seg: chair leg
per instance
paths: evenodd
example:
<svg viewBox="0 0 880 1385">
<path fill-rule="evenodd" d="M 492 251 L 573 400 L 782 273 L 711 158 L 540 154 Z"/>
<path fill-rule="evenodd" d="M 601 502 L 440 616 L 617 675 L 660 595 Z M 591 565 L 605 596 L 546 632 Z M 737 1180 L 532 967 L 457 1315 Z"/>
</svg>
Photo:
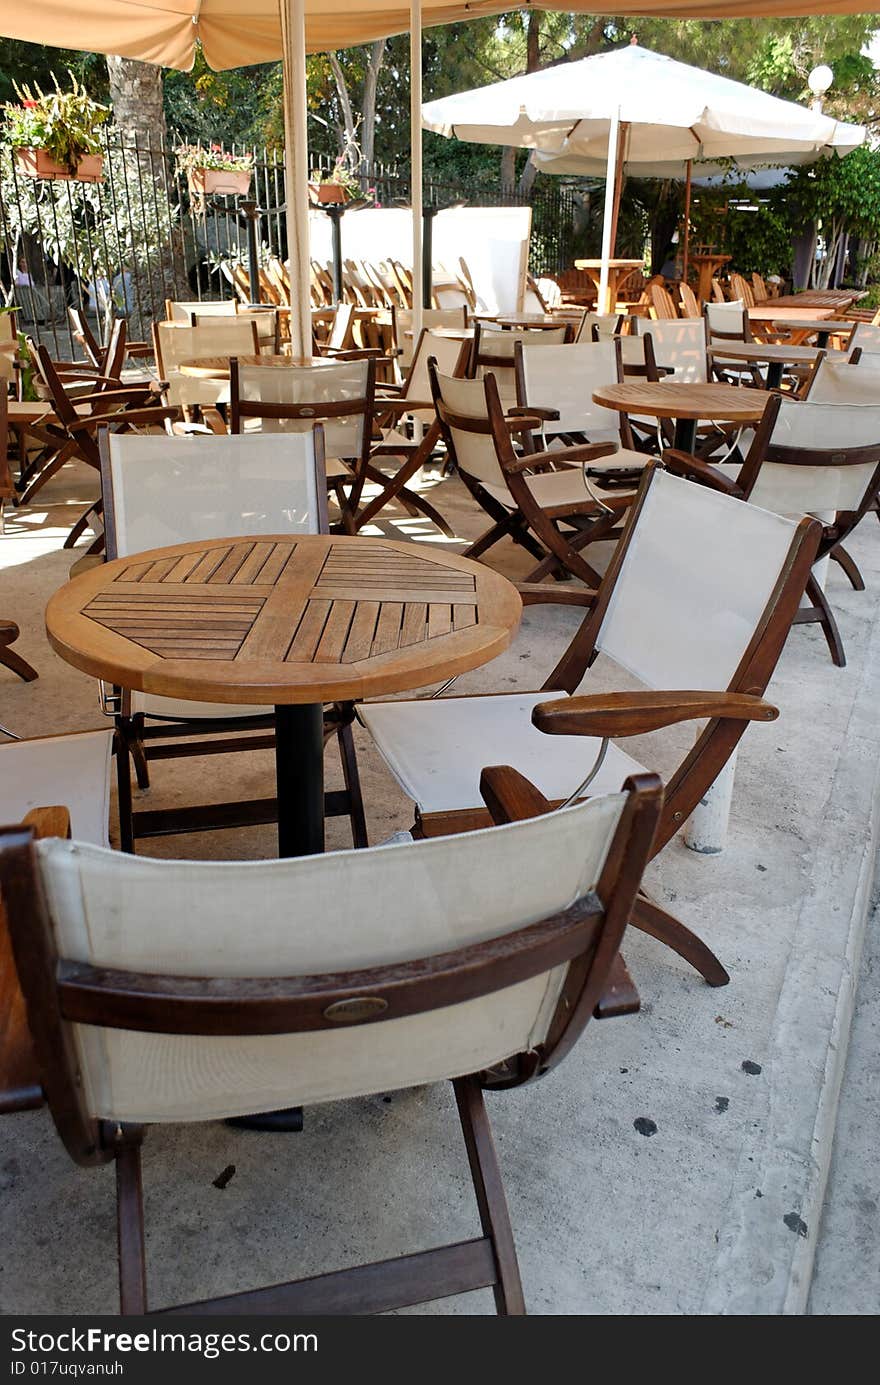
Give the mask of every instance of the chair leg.
<svg viewBox="0 0 880 1385">
<path fill-rule="evenodd" d="M 636 900 L 630 921 L 631 925 L 657 939 L 672 949 L 699 972 L 710 986 L 716 987 L 727 984 L 731 978 L 719 960 L 701 940 L 674 916 L 640 892 Z"/>
<path fill-rule="evenodd" d="M 454 1079 L 453 1085 L 483 1231 L 492 1244 L 499 1278 L 493 1289 L 497 1314 L 502 1315 L 525 1315 L 526 1311 L 513 1234 L 503 1186 L 503 1181 L 481 1087 L 474 1076 Z"/>
<path fill-rule="evenodd" d="M 125 735 L 121 730 L 117 733 L 115 745 L 117 768 L 117 789 L 120 843 L 120 850 L 129 854 L 134 854 L 134 833 L 131 779 L 131 762 L 129 744 Z"/>
<path fill-rule="evenodd" d="M 120 1305 L 120 1315 L 144 1315 L 147 1310 L 147 1294 L 143 1203 L 140 1149 L 139 1143 L 127 1142 L 120 1147 L 116 1156 L 117 1212 L 117 1235 Z"/>
<path fill-rule="evenodd" d="M 138 788 L 144 791 L 150 787 L 150 778 L 145 744 L 136 727 L 130 746 L 131 755 L 134 764 Z"/>
<path fill-rule="evenodd" d="M 840 565 L 851 584 L 852 588 L 857 591 L 865 591 L 865 583 L 858 566 L 853 558 L 842 545 L 836 545 L 830 552 L 830 557 Z"/>
<path fill-rule="evenodd" d="M 826 597 L 825 593 L 812 573 L 806 584 L 806 596 L 813 604 L 813 613 L 799 612 L 795 618 L 795 623 L 801 623 L 805 614 L 808 621 L 811 617 L 821 623 L 828 647 L 834 664 L 839 667 L 844 667 L 846 663 L 844 647 L 837 624 Z"/>
<path fill-rule="evenodd" d="M 344 779 L 350 802 L 350 816 L 353 844 L 357 848 L 364 848 L 368 846 L 367 828 L 351 723 L 339 728 L 337 734 Z"/>
<path fill-rule="evenodd" d="M 0 620 L 0 664 L 7 667 L 25 681 L 33 681 L 39 677 L 38 672 L 18 653 L 7 647 L 19 637 L 20 631 L 18 625 L 13 621 Z"/>
</svg>

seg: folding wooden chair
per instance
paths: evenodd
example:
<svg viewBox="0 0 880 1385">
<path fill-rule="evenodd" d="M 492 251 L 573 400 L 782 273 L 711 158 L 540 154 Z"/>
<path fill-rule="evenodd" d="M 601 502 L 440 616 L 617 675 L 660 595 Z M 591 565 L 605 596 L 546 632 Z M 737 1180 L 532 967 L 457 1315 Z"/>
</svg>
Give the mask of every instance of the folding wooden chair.
<svg viewBox="0 0 880 1385">
<path fill-rule="evenodd" d="M 750 501 L 753 506 L 782 515 L 811 514 L 822 523 L 816 558 L 818 571 L 811 573 L 805 589 L 810 604 L 797 612 L 795 623 L 820 622 L 834 663 L 842 668 L 846 661 L 841 637 L 822 585 L 824 560 L 841 545 L 880 496 L 880 403 L 818 403 L 815 387 L 807 401 L 772 395 L 742 467 L 720 469 L 676 451 L 664 452 L 665 463 L 677 473 Z M 857 373 L 854 367 L 845 364 L 842 369 Z M 877 397 L 875 389 L 865 392 Z"/>
<path fill-rule="evenodd" d="M 416 802 L 415 834 L 431 836 L 472 830 L 486 823 L 478 788 L 479 764 L 487 758 L 512 764 L 555 804 L 602 792 L 643 767 L 615 741 L 693 719 L 704 723 L 695 744 L 667 780 L 663 811 L 652 854 L 659 852 L 684 824 L 730 758 L 750 720 L 769 721 L 778 713 L 762 698 L 787 637 L 816 554 L 821 528 L 809 518 L 794 522 L 683 481 L 652 464 L 645 471 L 622 538 L 579 630 L 540 691 L 361 703 L 357 713 L 401 787 Z M 677 951 L 713 985 L 725 984 L 729 976 L 713 953 L 678 920 L 641 891 L 631 922 Z M 601 652 L 603 686 L 613 682 L 618 669 L 627 689 L 637 679 L 639 691 L 592 692 L 598 681 L 591 668 Z M 524 594 L 528 603 L 555 598 L 553 588 Z"/>
<path fill-rule="evenodd" d="M 571 324 L 563 324 L 558 327 L 500 330 L 492 324 L 478 320 L 475 325 L 470 371 L 471 377 L 480 380 L 490 373 L 494 376 L 500 397 L 505 408 L 516 407 L 516 385 L 514 365 L 515 350 L 518 343 L 551 346 L 574 341 L 574 332 Z"/>
<path fill-rule="evenodd" d="M 307 432 L 276 437 L 261 435 L 184 438 L 101 435 L 101 459 L 107 520 L 107 556 L 113 558 L 201 538 L 327 532 L 322 440 L 310 421 Z M 120 828 L 123 850 L 132 851 L 137 838 L 276 821 L 277 809 L 275 798 L 161 810 L 133 810 L 131 786 L 131 759 L 141 788 L 149 785 L 148 764 L 153 760 L 254 750 L 274 746 L 274 715 L 263 706 L 232 706 L 171 699 L 116 689 L 104 696 L 105 711 L 114 715 L 119 736 L 118 771 Z M 366 845 L 366 832 L 351 729 L 352 711 L 342 706 L 331 708 L 325 716 L 325 741 L 336 734 L 346 783 L 345 793 L 327 795 L 326 812 L 350 817 L 355 845 Z"/>
<path fill-rule="evenodd" d="M 411 363 L 416 344 L 413 334 L 413 322 L 414 314 L 412 309 L 394 307 L 393 312 L 393 335 L 394 345 L 398 353 L 398 364 L 401 370 L 406 370 Z M 422 310 L 422 329 L 448 328 L 466 330 L 467 326 L 467 310 L 463 308 L 442 309 L 433 308 Z"/>
<path fill-rule="evenodd" d="M 574 575 L 592 587 L 599 577 L 580 552 L 587 544 L 609 536 L 634 496 L 632 489 L 619 488 L 602 479 L 603 461 L 618 451 L 612 442 L 556 449 L 551 452 L 528 451 L 517 456 L 511 438 L 538 431 L 544 422 L 539 416 L 519 409 L 505 416 L 493 374 L 481 380 L 460 380 L 441 376 L 429 362 L 435 406 L 446 446 L 464 484 L 492 521 L 491 527 L 465 550 L 465 556 L 477 558 L 507 535 L 540 561 L 526 581 L 537 582 L 550 573 Z"/>
<path fill-rule="evenodd" d="M 515 368 L 518 410 L 535 415 L 542 419 L 541 440 L 550 449 L 556 444 L 610 443 L 616 451 L 602 460 L 602 470 L 612 470 L 621 467 L 642 469 L 645 457 L 636 453 L 626 416 L 594 404 L 592 394 L 600 386 L 623 379 L 620 338 L 604 338 L 598 341 L 547 347 L 516 343 Z M 525 446 L 536 435 L 525 434 Z"/>
<path fill-rule="evenodd" d="M 581 325 L 574 338 L 576 343 L 595 341 L 605 338 L 611 338 L 621 334 L 625 317 L 624 313 L 612 313 L 602 314 L 591 311 L 585 311 Z"/>
<path fill-rule="evenodd" d="M 289 1105 L 336 1101 L 452 1080 L 473 1185 L 480 1235 L 406 1256 L 163 1310 L 199 1313 L 376 1313 L 490 1286 L 500 1315 L 525 1313 L 511 1223 L 483 1096 L 546 1075 L 570 1052 L 591 1016 L 608 1017 L 636 1011 L 639 999 L 617 955 L 660 813 L 661 791 L 656 776 L 641 776 L 614 793 L 557 815 L 521 776 L 497 767 L 486 771 L 481 783 L 499 827 L 454 841 L 430 841 L 301 860 L 218 863 L 137 859 L 59 838 L 34 842 L 31 828 L 6 828 L 0 834 L 0 884 L 41 1085 L 59 1135 L 72 1159 L 81 1166 L 116 1164 L 120 1311 L 129 1316 L 149 1309 L 140 1159 L 146 1125 L 222 1118 Z"/>
<path fill-rule="evenodd" d="M 153 323 L 153 334 L 156 359 L 161 379 L 165 386 L 164 397 L 168 404 L 183 409 L 186 418 L 192 418 L 200 411 L 228 404 L 229 386 L 226 381 L 197 378 L 182 373 L 179 366 L 187 361 L 216 357 L 258 356 L 260 351 L 256 323 L 250 319 L 239 321 L 237 314 L 218 314 L 196 326 L 180 321 Z"/>
</svg>

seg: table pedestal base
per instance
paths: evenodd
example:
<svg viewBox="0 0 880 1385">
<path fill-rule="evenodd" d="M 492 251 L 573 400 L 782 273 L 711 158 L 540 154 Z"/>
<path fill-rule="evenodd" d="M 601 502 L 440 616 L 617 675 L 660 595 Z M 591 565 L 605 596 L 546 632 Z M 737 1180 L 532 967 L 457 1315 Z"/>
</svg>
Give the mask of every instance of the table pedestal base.
<svg viewBox="0 0 880 1385">
<path fill-rule="evenodd" d="M 324 848 L 323 709 L 322 704 L 276 705 L 276 775 L 277 781 L 279 858 L 322 853 Z"/>
</svg>

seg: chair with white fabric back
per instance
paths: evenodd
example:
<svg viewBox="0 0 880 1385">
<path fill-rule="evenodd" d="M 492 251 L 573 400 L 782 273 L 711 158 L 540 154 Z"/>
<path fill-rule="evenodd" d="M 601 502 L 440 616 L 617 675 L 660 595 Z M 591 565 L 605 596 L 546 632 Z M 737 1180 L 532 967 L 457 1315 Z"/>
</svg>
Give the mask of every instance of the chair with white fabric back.
<svg viewBox="0 0 880 1385">
<path fill-rule="evenodd" d="M 861 348 L 863 352 L 873 354 L 880 353 L 880 325 L 864 322 L 858 322 L 855 326 L 847 344 L 847 350 L 851 351 L 856 348 Z"/>
<path fill-rule="evenodd" d="M 724 342 L 747 343 L 753 340 L 747 309 L 741 299 L 729 302 L 707 302 L 704 307 L 709 347 L 712 353 L 712 368 L 714 376 L 720 380 L 736 384 L 746 383 L 759 387 L 766 387 L 766 375 L 757 364 L 723 357 L 723 346 Z"/>
<path fill-rule="evenodd" d="M 224 314 L 215 316 L 197 326 L 178 321 L 153 323 L 153 335 L 157 366 L 162 380 L 168 384 L 165 394 L 168 403 L 189 410 L 228 402 L 229 388 L 227 381 L 196 378 L 183 374 L 180 369 L 182 363 L 205 358 L 259 355 L 259 344 L 256 326 L 252 320 L 239 321 L 237 315 Z"/>
<path fill-rule="evenodd" d="M 516 405 L 516 386 L 514 366 L 515 349 L 518 343 L 547 347 L 573 341 L 574 333 L 571 324 L 563 324 L 558 327 L 502 330 L 494 323 L 478 320 L 475 327 L 470 369 L 471 375 L 478 380 L 490 373 L 494 375 L 502 403 L 508 408 Z"/>
<path fill-rule="evenodd" d="M 503 537 L 510 537 L 540 561 L 525 580 L 536 583 L 550 573 L 567 572 L 592 587 L 599 577 L 580 552 L 587 544 L 611 536 L 633 497 L 632 485 L 613 485 L 615 478 L 604 478 L 603 466 L 609 457 L 614 463 L 617 445 L 606 442 L 540 452 L 527 440 L 522 455 L 515 453 L 512 437 L 524 438 L 540 429 L 544 420 L 526 407 L 504 412 L 493 373 L 482 379 L 454 379 L 442 375 L 429 362 L 434 402 L 446 447 L 462 481 L 493 523 L 463 554 L 478 558 Z"/>
<path fill-rule="evenodd" d="M 165 299 L 166 320 L 180 322 L 186 325 L 192 325 L 192 318 L 195 313 L 201 316 L 238 316 L 238 300 L 179 300 Z"/>
<path fill-rule="evenodd" d="M 413 333 L 413 323 L 414 313 L 411 308 L 394 307 L 393 311 L 393 337 L 398 354 L 398 364 L 404 372 L 411 363 L 415 347 L 415 339 Z M 422 309 L 422 328 L 433 329 L 438 328 L 467 331 L 467 307 Z"/>
<path fill-rule="evenodd" d="M 799 611 L 795 623 L 820 622 L 834 663 L 844 667 L 845 653 L 837 625 L 822 586 L 828 556 L 840 546 L 880 496 L 880 404 L 868 402 L 856 407 L 852 402 L 820 402 L 821 395 L 831 391 L 830 375 L 818 375 L 807 401 L 772 394 L 743 465 L 721 469 L 680 452 L 664 452 L 664 460 L 675 472 L 749 501 L 754 506 L 783 515 L 810 514 L 821 522 L 822 528 L 815 569 L 805 587 L 810 604 Z M 859 376 L 858 368 L 847 364 L 835 368 Z"/>
<path fill-rule="evenodd" d="M 109 846 L 110 765 L 113 737 L 112 731 L 90 731 L 8 742 L 0 745 L 0 823 L 19 823 L 32 827 L 38 835 L 76 835 L 78 840 L 104 847 Z M 4 914 L 0 909 L 0 1115 L 38 1107 L 44 1100 Z"/>
<path fill-rule="evenodd" d="M 327 532 L 322 436 L 311 425 L 306 432 L 277 437 L 254 435 L 169 438 L 105 435 L 101 439 L 102 480 L 107 512 L 107 557 L 119 557 L 199 539 Z M 151 746 L 157 743 L 157 760 L 194 754 L 180 736 L 200 737 L 197 754 L 249 751 L 274 745 L 274 719 L 263 706 L 223 705 L 171 699 L 116 689 L 104 708 L 115 716 L 120 742 L 117 760 L 122 848 L 131 852 L 138 837 L 275 821 L 275 799 L 247 802 L 232 822 L 227 803 L 144 812 L 132 810 L 131 763 L 133 757 L 140 788 L 147 787 Z M 335 709 L 327 724 L 336 733 L 349 789 L 341 811 L 351 818 L 355 844 L 366 841 L 348 713 Z M 233 732 L 219 742 L 204 737 Z"/>
<path fill-rule="evenodd" d="M 796 523 L 685 482 L 651 463 L 646 469 L 620 541 L 580 628 L 540 691 L 361 703 L 357 712 L 396 779 L 415 804 L 418 836 L 471 831 L 486 822 L 479 791 L 479 765 L 488 758 L 513 765 L 555 803 L 603 792 L 643 766 L 616 742 L 693 719 L 701 723 L 697 741 L 667 780 L 663 813 L 653 850 L 657 854 L 681 828 L 727 764 L 750 720 L 771 721 L 777 713 L 762 698 L 785 642 L 815 556 L 820 526 L 806 517 Z M 683 924 L 642 893 L 630 922 L 678 951 L 714 986 L 730 979 L 719 961 Z M 663 736 L 658 754 L 661 764 L 680 743 Z M 553 589 L 526 593 L 528 603 L 555 598 Z"/>
<path fill-rule="evenodd" d="M 323 424 L 327 480 L 335 492 L 342 514 L 342 523 L 349 532 L 355 532 L 355 517 L 367 472 L 372 435 L 375 387 L 375 364 L 371 358 L 337 360 L 313 366 L 286 365 L 278 366 L 248 364 L 232 359 L 230 374 L 230 432 L 235 433 L 308 433 L 316 421 Z"/>
<path fill-rule="evenodd" d="M 588 310 L 585 313 L 575 339 L 577 343 L 584 341 L 596 341 L 602 338 L 610 338 L 621 334 L 625 314 L 621 313 L 612 313 L 602 314 Z"/>
<path fill-rule="evenodd" d="M 279 349 L 278 313 L 270 306 L 249 308 L 239 306 L 235 316 L 237 322 L 251 322 L 255 325 L 259 351 L 263 354 L 277 354 Z M 198 311 L 192 314 L 192 325 L 197 327 L 206 324 L 206 315 Z M 212 315 L 207 315 L 207 323 L 211 325 Z"/>
<path fill-rule="evenodd" d="M 596 342 L 584 342 L 552 347 L 517 344 L 515 359 L 518 409 L 536 414 L 543 419 L 542 434 L 545 444 L 611 443 L 616 450 L 594 464 L 604 470 L 642 468 L 645 456 L 636 452 L 626 416 L 593 403 L 592 394 L 602 386 L 623 380 L 620 338 L 605 338 Z"/>
<path fill-rule="evenodd" d="M 554 813 L 531 785 L 505 767 L 493 767 L 480 780 L 498 826 L 462 839 L 411 843 L 299 860 L 229 862 L 145 860 L 58 839 L 34 843 L 28 828 L 0 831 L 0 883 L 45 1094 L 59 1135 L 73 1161 L 83 1167 L 116 1164 L 120 1313 L 142 1315 L 148 1308 L 141 1160 L 146 1125 L 212 1121 L 286 1106 L 337 1102 L 452 1080 L 481 1230 L 474 1238 L 305 1280 L 255 1287 L 178 1308 L 189 1313 L 377 1313 L 491 1286 L 499 1315 L 522 1315 L 525 1307 L 510 1219 L 483 1091 L 519 1086 L 552 1070 L 577 1042 L 589 1020 L 633 1013 L 640 1002 L 618 952 L 659 818 L 662 795 L 657 776 L 646 775 L 564 813 Z"/>
</svg>

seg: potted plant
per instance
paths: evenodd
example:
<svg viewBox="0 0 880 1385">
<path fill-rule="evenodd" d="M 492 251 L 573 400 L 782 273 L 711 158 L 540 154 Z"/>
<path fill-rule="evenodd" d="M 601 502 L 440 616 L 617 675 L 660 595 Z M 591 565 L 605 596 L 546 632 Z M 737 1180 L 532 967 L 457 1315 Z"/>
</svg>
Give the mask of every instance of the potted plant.
<svg viewBox="0 0 880 1385">
<path fill-rule="evenodd" d="M 323 173 L 319 170 L 313 170 L 309 186 L 311 198 L 320 205 L 345 203 L 351 200 L 358 200 L 362 195 L 359 181 L 352 169 L 347 154 L 341 154 L 336 160 L 333 167 L 329 172 Z"/>
<path fill-rule="evenodd" d="M 54 92 L 44 93 L 40 88 L 16 87 L 19 103 L 6 103 L 4 110 L 4 140 L 14 148 L 18 169 L 27 176 L 40 179 L 97 182 L 102 180 L 103 164 L 102 143 L 98 130 L 109 118 L 109 108 L 92 100 L 71 73 L 72 90 L 61 90 L 53 73 Z"/>
<path fill-rule="evenodd" d="M 253 169 L 253 155 L 246 153 L 234 153 L 224 150 L 219 144 L 208 147 L 197 145 L 183 145 L 176 148 L 177 170 L 186 175 L 191 195 L 203 202 L 205 195 L 248 195 Z"/>
</svg>

